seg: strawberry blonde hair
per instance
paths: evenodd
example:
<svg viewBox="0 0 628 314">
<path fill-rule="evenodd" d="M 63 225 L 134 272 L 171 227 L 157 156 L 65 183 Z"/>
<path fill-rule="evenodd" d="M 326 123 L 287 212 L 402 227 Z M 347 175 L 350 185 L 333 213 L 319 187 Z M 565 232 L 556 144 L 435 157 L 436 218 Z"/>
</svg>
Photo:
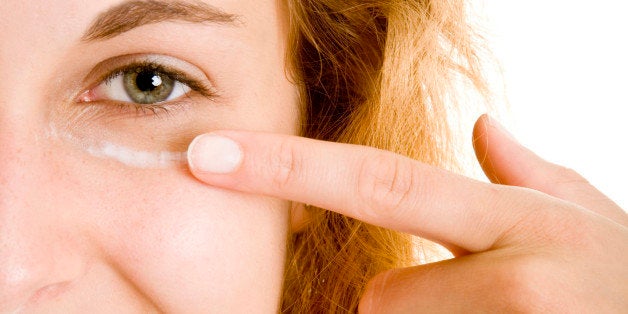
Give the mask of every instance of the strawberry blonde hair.
<svg viewBox="0 0 628 314">
<path fill-rule="evenodd" d="M 372 146 L 405 155 L 429 164 L 450 169 L 454 163 L 449 118 L 456 99 L 455 81 L 462 76 L 479 90 L 484 90 L 473 33 L 467 24 L 465 3 L 461 0 L 288 0 L 290 27 L 288 55 L 292 77 L 301 88 L 302 118 L 301 136 L 324 140 Z M 428 245 L 408 235 L 371 225 L 322 209 L 308 207 L 309 222 L 305 228 L 290 237 L 281 311 L 292 313 L 336 313 L 355 312 L 361 295 L 369 279 L 378 273 L 392 268 L 417 265 L 417 252 L 424 252 Z"/>
</svg>

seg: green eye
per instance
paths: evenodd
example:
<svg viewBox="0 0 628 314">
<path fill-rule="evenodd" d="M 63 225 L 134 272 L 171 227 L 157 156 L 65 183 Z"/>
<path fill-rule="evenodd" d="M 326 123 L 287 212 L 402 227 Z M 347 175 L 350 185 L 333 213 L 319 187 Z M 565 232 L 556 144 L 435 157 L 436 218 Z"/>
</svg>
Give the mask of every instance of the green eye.
<svg viewBox="0 0 628 314">
<path fill-rule="evenodd" d="M 125 91 L 131 100 L 136 103 L 143 104 L 151 104 L 166 101 L 173 93 L 177 82 L 165 74 L 156 71 L 148 70 L 141 70 L 139 71 L 128 72 L 122 74 L 122 79 Z"/>
<path fill-rule="evenodd" d="M 205 100 L 215 100 L 219 95 L 204 72 L 194 65 L 173 57 L 158 55 L 125 55 L 106 60 L 98 64 L 86 81 L 92 81 L 91 76 L 96 84 L 79 94 L 76 101 L 83 104 L 95 103 L 108 109 L 115 108 L 132 111 L 137 114 L 157 114 L 157 110 L 168 112 L 173 108 L 179 108 L 183 105 L 196 104 Z"/>
<path fill-rule="evenodd" d="M 159 103 L 176 99 L 190 92 L 191 88 L 186 84 L 172 77 L 177 75 L 174 75 L 162 71 L 144 67 L 136 67 L 119 72 L 108 79 L 96 88 L 95 91 L 99 98 L 146 105 Z"/>
</svg>

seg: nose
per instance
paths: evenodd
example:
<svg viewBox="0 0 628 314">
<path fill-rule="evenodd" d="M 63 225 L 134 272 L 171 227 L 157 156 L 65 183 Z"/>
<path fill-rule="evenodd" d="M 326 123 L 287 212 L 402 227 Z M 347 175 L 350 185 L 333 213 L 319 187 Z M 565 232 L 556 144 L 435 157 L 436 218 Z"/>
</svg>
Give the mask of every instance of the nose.
<svg viewBox="0 0 628 314">
<path fill-rule="evenodd" d="M 54 180 L 54 164 L 50 162 L 50 155 L 42 145 L 38 145 L 31 130 L 36 123 L 22 117 L 18 119 L 0 108 L 0 313 L 13 312 L 28 303 L 34 303 L 61 293 L 82 274 L 84 264 L 78 250 L 79 246 L 71 232 L 69 218 L 64 213 L 67 197 L 56 193 L 60 190 L 58 180 Z"/>
</svg>

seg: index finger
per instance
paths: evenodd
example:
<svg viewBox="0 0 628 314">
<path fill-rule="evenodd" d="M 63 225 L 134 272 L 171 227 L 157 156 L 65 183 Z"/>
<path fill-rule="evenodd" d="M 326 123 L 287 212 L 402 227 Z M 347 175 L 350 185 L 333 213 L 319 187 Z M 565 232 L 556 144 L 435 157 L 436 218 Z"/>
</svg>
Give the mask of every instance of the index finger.
<svg viewBox="0 0 628 314">
<path fill-rule="evenodd" d="M 213 186 L 301 202 L 324 208 L 376 225 L 424 237 L 448 245 L 452 245 L 474 252 L 486 250 L 490 248 L 529 213 L 527 208 L 511 209 L 513 197 L 521 197 L 517 204 L 530 202 L 529 196 L 513 193 L 512 188 L 484 183 L 445 171 L 393 153 L 369 147 L 320 141 L 293 136 L 240 131 L 221 131 L 199 136 L 190 145 L 188 156 L 191 170 L 198 179 Z"/>
</svg>

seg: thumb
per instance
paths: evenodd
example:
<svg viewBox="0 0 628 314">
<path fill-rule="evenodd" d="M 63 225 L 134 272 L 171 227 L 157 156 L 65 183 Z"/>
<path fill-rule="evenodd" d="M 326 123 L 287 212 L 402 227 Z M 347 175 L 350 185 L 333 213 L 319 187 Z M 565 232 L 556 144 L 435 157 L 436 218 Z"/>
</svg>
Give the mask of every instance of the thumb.
<svg viewBox="0 0 628 314">
<path fill-rule="evenodd" d="M 619 206 L 594 187 L 584 178 L 575 171 L 565 167 L 551 163 L 541 158 L 533 152 L 519 143 L 500 123 L 487 115 L 482 115 L 476 123 L 473 132 L 473 143 L 477 158 L 484 172 L 493 183 L 531 188 L 555 197 L 574 203 L 612 219 L 624 225 L 628 225 L 628 216 Z"/>
</svg>

